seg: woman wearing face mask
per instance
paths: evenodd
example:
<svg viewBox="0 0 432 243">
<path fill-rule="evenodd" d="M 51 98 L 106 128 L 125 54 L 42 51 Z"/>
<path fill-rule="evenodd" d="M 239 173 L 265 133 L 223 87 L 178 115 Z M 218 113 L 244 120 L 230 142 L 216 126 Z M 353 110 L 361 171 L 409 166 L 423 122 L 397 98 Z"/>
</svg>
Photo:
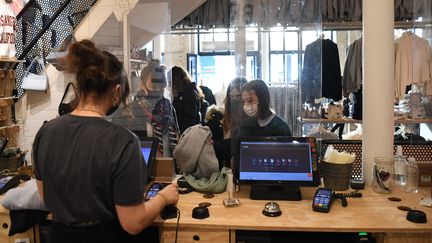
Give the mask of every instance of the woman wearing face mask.
<svg viewBox="0 0 432 243">
<path fill-rule="evenodd" d="M 247 83 L 242 87 L 241 96 L 243 103 L 243 111 L 249 118 L 242 124 L 239 136 L 292 136 L 289 126 L 277 115 L 270 109 L 270 94 L 267 86 L 263 80 L 254 80 Z"/>
<path fill-rule="evenodd" d="M 47 242 L 55 243 L 82 242 L 131 242 L 130 234 L 138 234 L 153 222 L 166 205 L 176 204 L 178 200 L 177 184 L 168 185 L 151 200 L 144 202 L 144 190 L 146 173 L 138 139 L 133 133 L 106 120 L 105 116 L 117 108 L 120 103 L 125 102 L 129 92 L 128 82 L 121 64 L 116 57 L 95 47 L 94 43 L 88 40 L 72 43 L 65 59 L 67 71 L 76 73 L 77 87 L 80 95 L 78 106 L 72 112 L 45 123 L 36 134 L 33 146 L 33 161 L 38 191 L 46 206 L 52 214 L 52 221 Z"/>
<path fill-rule="evenodd" d="M 214 149 L 220 165 L 220 167 L 226 166 L 230 166 L 230 163 L 234 146 L 235 145 L 234 140 L 237 136 L 238 128 L 241 123 L 246 117 L 242 110 L 241 89 L 242 85 L 247 84 L 247 79 L 243 77 L 237 77 L 231 81 L 228 86 L 225 99 L 224 104 L 223 114 L 220 114 L 221 120 L 216 121 L 222 128 L 221 134 L 215 134 L 215 129 L 212 128 L 213 138 L 217 137 L 223 138 L 219 140 L 214 140 Z M 208 117 L 212 117 L 209 114 Z"/>
</svg>

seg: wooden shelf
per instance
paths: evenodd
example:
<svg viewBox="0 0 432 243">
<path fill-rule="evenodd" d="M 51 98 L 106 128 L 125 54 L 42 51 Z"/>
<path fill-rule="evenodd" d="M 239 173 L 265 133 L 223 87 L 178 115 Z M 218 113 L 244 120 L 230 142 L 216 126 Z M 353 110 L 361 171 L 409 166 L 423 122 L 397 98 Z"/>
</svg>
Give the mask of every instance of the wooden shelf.
<svg viewBox="0 0 432 243">
<path fill-rule="evenodd" d="M 362 120 L 357 120 L 350 118 L 335 119 L 317 118 L 300 118 L 299 116 L 298 120 L 302 123 L 362 123 Z"/>
<path fill-rule="evenodd" d="M 20 63 L 24 63 L 26 61 L 24 60 L 12 59 L 8 59 L 0 58 L 0 69 L 13 69 L 16 65 Z"/>
<path fill-rule="evenodd" d="M 350 118 L 335 119 L 315 118 L 300 118 L 299 116 L 298 120 L 302 123 L 362 123 L 362 120 L 358 120 Z M 432 118 L 414 118 L 410 119 L 395 119 L 394 123 L 397 124 L 409 124 L 428 123 L 432 123 Z"/>
<path fill-rule="evenodd" d="M 25 62 L 25 60 L 11 59 L 0 58 L 0 62 L 6 62 L 17 63 L 21 63 Z"/>
<path fill-rule="evenodd" d="M 432 118 L 413 118 L 409 119 L 410 118 L 406 119 L 395 119 L 394 123 L 405 124 L 409 124 L 426 123 L 432 123 Z"/>
<path fill-rule="evenodd" d="M 12 130 L 14 132 L 19 132 L 19 129 L 20 125 L 18 124 L 14 124 L 6 126 L 1 126 L 0 129 L 0 134 L 1 132 L 1 131 L 6 130 Z"/>
<path fill-rule="evenodd" d="M 2 97 L 4 98 L 0 98 L 0 107 L 7 106 L 14 104 L 14 99 L 17 97 Z"/>
</svg>

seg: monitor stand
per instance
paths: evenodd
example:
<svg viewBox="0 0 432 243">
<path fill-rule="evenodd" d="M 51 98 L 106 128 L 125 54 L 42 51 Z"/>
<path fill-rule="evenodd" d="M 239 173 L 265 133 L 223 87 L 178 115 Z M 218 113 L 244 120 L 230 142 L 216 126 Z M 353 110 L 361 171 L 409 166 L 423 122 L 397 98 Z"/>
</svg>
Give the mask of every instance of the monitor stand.
<svg viewBox="0 0 432 243">
<path fill-rule="evenodd" d="M 251 199 L 260 200 L 281 200 L 298 201 L 302 200 L 301 192 L 299 187 L 286 186 L 278 185 L 251 185 L 250 196 Z"/>
</svg>

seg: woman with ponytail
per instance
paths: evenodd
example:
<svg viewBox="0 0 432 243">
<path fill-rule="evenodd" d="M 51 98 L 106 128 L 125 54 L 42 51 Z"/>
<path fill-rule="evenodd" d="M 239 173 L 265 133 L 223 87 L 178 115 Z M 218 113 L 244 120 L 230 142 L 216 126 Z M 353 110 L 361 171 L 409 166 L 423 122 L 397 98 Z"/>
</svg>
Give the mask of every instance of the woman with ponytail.
<svg viewBox="0 0 432 243">
<path fill-rule="evenodd" d="M 75 72 L 79 99 L 77 107 L 71 113 L 54 119 L 44 124 L 37 133 L 33 146 L 33 161 L 39 194 L 52 215 L 53 222 L 49 234 L 49 242 L 130 242 L 129 236 L 137 234 L 152 223 L 166 205 L 176 204 L 178 200 L 177 185 L 173 184 L 160 191 L 156 197 L 145 203 L 143 198 L 146 172 L 137 137 L 129 131 L 106 120 L 105 117 L 116 110 L 120 103 L 125 103 L 129 93 L 128 82 L 121 64 L 115 56 L 99 49 L 90 40 L 84 40 L 71 45 L 64 60 L 67 72 Z"/>
</svg>

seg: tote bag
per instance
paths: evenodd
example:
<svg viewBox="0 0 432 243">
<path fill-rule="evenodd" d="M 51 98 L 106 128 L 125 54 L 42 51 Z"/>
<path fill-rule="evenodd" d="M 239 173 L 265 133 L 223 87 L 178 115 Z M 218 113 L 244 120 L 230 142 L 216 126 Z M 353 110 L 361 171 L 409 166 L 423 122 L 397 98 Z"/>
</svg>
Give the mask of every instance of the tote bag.
<svg viewBox="0 0 432 243">
<path fill-rule="evenodd" d="M 21 85 L 22 89 L 29 90 L 37 90 L 42 91 L 47 90 L 48 84 L 48 80 L 45 69 L 45 66 L 42 59 L 37 57 L 33 59 L 31 63 L 25 70 Z M 30 73 L 30 68 L 35 64 L 39 64 L 40 68 L 41 68 L 42 72 L 41 74 L 36 74 Z"/>
</svg>

